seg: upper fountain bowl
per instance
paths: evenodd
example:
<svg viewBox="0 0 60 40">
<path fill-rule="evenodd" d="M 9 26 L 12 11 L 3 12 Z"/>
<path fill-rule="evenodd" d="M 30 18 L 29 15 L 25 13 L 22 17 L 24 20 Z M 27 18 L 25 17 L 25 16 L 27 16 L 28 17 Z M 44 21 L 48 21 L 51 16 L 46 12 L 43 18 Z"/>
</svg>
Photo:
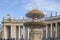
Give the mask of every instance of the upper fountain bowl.
<svg viewBox="0 0 60 40">
<path fill-rule="evenodd" d="M 36 18 L 39 19 L 44 17 L 44 16 L 43 12 L 36 9 L 34 9 L 30 11 L 26 14 L 26 18 L 27 17 L 34 19 Z"/>
</svg>

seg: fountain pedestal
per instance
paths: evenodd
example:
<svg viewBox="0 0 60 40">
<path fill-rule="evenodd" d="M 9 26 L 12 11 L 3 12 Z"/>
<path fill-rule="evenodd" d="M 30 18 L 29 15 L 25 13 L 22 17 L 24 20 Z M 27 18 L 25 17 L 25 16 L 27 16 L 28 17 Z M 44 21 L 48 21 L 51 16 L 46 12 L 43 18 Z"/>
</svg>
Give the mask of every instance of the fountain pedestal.
<svg viewBox="0 0 60 40">
<path fill-rule="evenodd" d="M 36 29 L 32 29 L 30 35 L 30 40 L 41 40 L 41 33 L 40 29 L 34 28 Z"/>
</svg>

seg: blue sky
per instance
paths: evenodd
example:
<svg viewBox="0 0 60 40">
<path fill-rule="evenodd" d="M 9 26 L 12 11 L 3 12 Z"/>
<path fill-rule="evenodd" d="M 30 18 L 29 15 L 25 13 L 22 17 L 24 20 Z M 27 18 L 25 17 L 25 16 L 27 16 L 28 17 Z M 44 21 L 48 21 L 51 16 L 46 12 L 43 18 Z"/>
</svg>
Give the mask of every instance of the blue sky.
<svg viewBox="0 0 60 40">
<path fill-rule="evenodd" d="M 0 23 L 4 15 L 5 18 L 7 14 L 9 14 L 13 17 L 17 17 L 15 18 L 19 19 L 17 18 L 23 16 L 24 17 L 27 12 L 35 8 L 40 10 L 44 12 L 43 13 L 48 15 L 48 16 L 52 13 L 54 16 L 56 11 L 57 12 L 59 16 L 60 12 L 60 0 L 0 0 Z"/>
</svg>

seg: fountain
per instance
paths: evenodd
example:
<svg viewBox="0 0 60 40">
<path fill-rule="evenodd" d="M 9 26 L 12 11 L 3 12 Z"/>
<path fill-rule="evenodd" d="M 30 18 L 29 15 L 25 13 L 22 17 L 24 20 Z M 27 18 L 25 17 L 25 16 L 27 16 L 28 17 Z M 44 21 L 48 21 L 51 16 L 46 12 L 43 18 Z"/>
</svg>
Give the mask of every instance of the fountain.
<svg viewBox="0 0 60 40">
<path fill-rule="evenodd" d="M 27 27 L 31 29 L 31 30 L 30 34 L 29 32 L 30 40 L 42 40 L 41 35 L 41 30 L 40 29 L 46 26 L 44 22 L 40 21 L 37 20 L 40 19 L 44 17 L 44 16 L 43 12 L 36 9 L 34 9 L 30 11 L 26 14 L 26 17 L 28 17 L 32 19 L 32 21 L 25 22 L 24 25 L 26 27 L 27 29 Z"/>
</svg>

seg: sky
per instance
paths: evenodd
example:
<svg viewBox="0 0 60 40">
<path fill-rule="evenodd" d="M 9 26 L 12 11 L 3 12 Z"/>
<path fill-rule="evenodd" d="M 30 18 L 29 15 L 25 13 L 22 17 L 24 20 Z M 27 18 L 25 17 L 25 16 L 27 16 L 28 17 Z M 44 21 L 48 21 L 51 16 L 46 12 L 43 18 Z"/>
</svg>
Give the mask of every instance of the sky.
<svg viewBox="0 0 60 40">
<path fill-rule="evenodd" d="M 10 14 L 12 18 L 15 17 L 18 19 L 20 17 L 25 17 L 25 14 L 29 12 L 31 10 L 35 9 L 35 8 L 42 11 L 46 16 L 47 13 L 47 16 L 50 16 L 51 12 L 54 16 L 55 15 L 56 11 L 59 16 L 60 14 L 60 0 L 0 0 L 0 24 L 1 22 L 3 17 L 7 18 L 5 17 L 8 17 L 5 15 Z"/>
</svg>

